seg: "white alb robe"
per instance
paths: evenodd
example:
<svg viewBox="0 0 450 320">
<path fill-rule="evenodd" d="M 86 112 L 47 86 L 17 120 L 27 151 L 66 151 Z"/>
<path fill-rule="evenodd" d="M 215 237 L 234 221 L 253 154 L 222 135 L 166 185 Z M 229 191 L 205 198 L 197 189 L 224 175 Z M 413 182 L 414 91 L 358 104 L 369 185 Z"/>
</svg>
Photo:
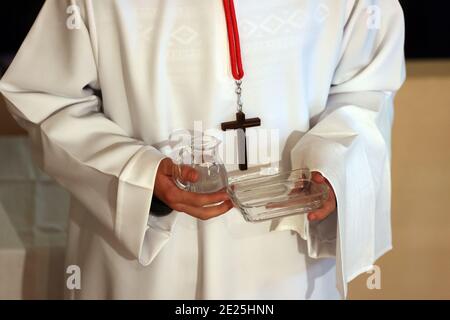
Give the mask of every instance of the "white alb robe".
<svg viewBox="0 0 450 320">
<path fill-rule="evenodd" d="M 234 119 L 235 95 L 230 68 L 226 27 L 221 0 L 48 0 L 11 66 L 0 82 L 0 88 L 14 117 L 28 130 L 33 141 L 35 158 L 46 172 L 72 193 L 67 264 L 81 267 L 81 289 L 68 293 L 75 298 L 122 298 L 157 299 L 231 298 L 270 299 L 339 298 L 338 292 L 345 296 L 347 282 L 368 269 L 378 257 L 391 248 L 390 211 L 390 136 L 393 113 L 393 96 L 404 80 L 404 21 L 398 0 L 236 0 L 246 76 L 244 82 L 245 111 L 248 117 L 261 116 L 263 128 L 279 130 L 281 160 L 293 167 L 307 167 L 320 172 L 331 182 L 337 197 L 338 211 L 321 223 L 310 223 L 301 215 L 270 222 L 246 223 L 236 208 L 210 221 L 200 221 L 178 211 L 160 219 L 149 214 L 155 175 L 159 162 L 164 156 L 157 147 L 175 129 L 192 127 L 194 121 L 202 121 L 205 128 L 219 128 L 220 123 Z M 75 16 L 80 7 L 80 20 Z"/>
</svg>

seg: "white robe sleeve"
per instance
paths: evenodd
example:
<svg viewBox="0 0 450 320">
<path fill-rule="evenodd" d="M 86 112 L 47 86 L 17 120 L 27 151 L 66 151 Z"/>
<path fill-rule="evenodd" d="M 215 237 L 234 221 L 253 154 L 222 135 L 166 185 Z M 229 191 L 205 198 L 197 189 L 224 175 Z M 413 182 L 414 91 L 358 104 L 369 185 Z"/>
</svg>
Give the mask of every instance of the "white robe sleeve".
<svg viewBox="0 0 450 320">
<path fill-rule="evenodd" d="M 337 263 L 337 285 L 342 295 L 346 296 L 348 282 L 361 273 L 369 270 L 377 258 L 391 249 L 390 200 L 391 193 L 390 178 L 390 139 L 393 116 L 393 97 L 404 81 L 404 22 L 402 10 L 397 0 L 363 0 L 355 2 L 346 24 L 342 40 L 342 53 L 336 69 L 326 108 L 314 121 L 312 129 L 304 135 L 292 151 L 293 168 L 308 167 L 312 170 L 321 172 L 330 182 L 336 194 L 337 200 L 337 212 L 322 222 L 316 223 L 309 223 L 304 220 L 303 229 L 299 232 L 308 242 L 309 256 L 316 258 L 336 255 Z M 378 13 L 381 20 L 378 27 L 376 19 Z"/>
<path fill-rule="evenodd" d="M 73 25 L 80 22 L 79 29 L 70 29 L 66 24 L 70 16 L 66 10 L 72 4 L 83 5 L 83 1 L 47 0 L 36 21 L 12 64 L 0 83 L 0 89 L 13 116 L 29 133 L 33 143 L 34 155 L 41 168 L 68 190 L 92 215 L 92 219 L 97 219 L 129 254 L 143 264 L 149 264 L 168 239 L 170 231 L 165 226 L 159 227 L 157 223 L 149 224 L 149 214 L 156 171 L 163 154 L 153 147 L 128 136 L 126 132 L 103 114 L 100 98 L 95 93 L 94 89 L 98 89 L 97 66 L 94 42 L 86 23 L 88 13 L 85 6 L 81 7 L 81 19 L 69 21 Z"/>
</svg>

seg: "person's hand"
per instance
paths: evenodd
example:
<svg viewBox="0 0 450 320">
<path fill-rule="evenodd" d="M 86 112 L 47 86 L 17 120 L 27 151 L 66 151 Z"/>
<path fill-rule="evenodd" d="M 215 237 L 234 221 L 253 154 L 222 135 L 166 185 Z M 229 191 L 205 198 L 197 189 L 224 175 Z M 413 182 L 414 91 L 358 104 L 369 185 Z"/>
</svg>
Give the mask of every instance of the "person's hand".
<svg viewBox="0 0 450 320">
<path fill-rule="evenodd" d="M 322 176 L 319 172 L 312 172 L 312 180 L 317 183 L 322 184 L 327 184 L 329 188 L 329 194 L 328 198 L 324 203 L 322 207 L 312 212 L 308 213 L 308 221 L 320 221 L 325 219 L 335 211 L 337 205 L 336 201 L 336 197 L 333 189 L 331 185 L 326 178 Z"/>
<path fill-rule="evenodd" d="M 207 220 L 222 215 L 234 207 L 228 195 L 225 191 L 221 191 L 209 194 L 202 194 L 185 191 L 178 188 L 173 181 L 172 176 L 173 169 L 175 165 L 170 158 L 166 158 L 161 161 L 157 171 L 154 189 L 154 195 L 171 208 L 177 211 L 182 212 L 202 220 Z M 181 176 L 184 181 L 195 183 L 198 178 L 198 174 L 196 170 L 186 165 L 182 170 Z M 207 206 L 222 202 L 224 203 L 213 206 Z"/>
</svg>

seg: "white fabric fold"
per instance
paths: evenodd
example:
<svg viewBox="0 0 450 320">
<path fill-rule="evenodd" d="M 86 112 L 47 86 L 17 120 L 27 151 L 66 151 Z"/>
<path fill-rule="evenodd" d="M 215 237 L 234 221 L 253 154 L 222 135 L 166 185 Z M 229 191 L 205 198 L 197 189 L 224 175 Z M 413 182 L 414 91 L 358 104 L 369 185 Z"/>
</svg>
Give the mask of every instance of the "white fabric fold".
<svg viewBox="0 0 450 320">
<path fill-rule="evenodd" d="M 167 237 L 160 237 L 158 232 L 153 232 L 152 227 L 148 225 L 149 216 L 154 183 L 158 166 L 160 162 L 165 156 L 153 148 L 147 147 L 143 147 L 135 156 L 133 156 L 120 175 L 117 196 L 117 207 L 115 225 L 115 232 L 119 240 L 127 246 L 127 249 L 142 261 L 144 265 L 148 265 L 156 255 L 167 240 L 169 235 L 166 231 L 161 233 Z M 152 243 L 149 247 L 148 243 Z"/>
<path fill-rule="evenodd" d="M 63 186 L 88 209 L 91 214 L 118 239 L 121 244 L 137 259 L 142 256 L 155 256 L 150 252 L 142 253 L 153 248 L 143 245 L 149 234 L 147 224 L 156 173 L 160 160 L 166 157 L 156 149 L 140 140 L 134 138 L 120 126 L 109 119 L 102 111 L 102 101 L 94 93 L 94 89 L 99 87 L 99 83 L 96 63 L 90 43 L 90 36 L 84 23 L 78 30 L 71 30 L 65 27 L 65 16 L 58 14 L 65 11 L 68 4 L 64 1 L 47 1 L 31 31 L 27 38 L 28 44 L 35 46 L 33 51 L 19 51 L 11 67 L 0 82 L 0 89 L 14 118 L 28 131 L 33 143 L 33 155 L 42 169 Z M 155 234 L 155 242 L 159 239 Z"/>
<path fill-rule="evenodd" d="M 144 266 L 149 266 L 169 240 L 171 236 L 174 229 L 177 219 L 179 212 L 173 211 L 172 213 L 164 217 L 156 217 L 151 214 L 148 218 L 148 223 L 146 227 L 145 236 L 144 241 L 142 241 L 142 246 L 139 257 L 139 262 Z"/>
<path fill-rule="evenodd" d="M 318 123 L 311 131 L 306 134 L 292 151 L 293 168 L 307 167 L 322 174 L 330 183 L 336 195 L 337 203 L 337 211 L 321 222 L 308 223 L 305 216 L 291 217 L 280 222 L 279 228 L 297 231 L 308 243 L 308 254 L 314 258 L 322 258 L 336 255 L 338 270 L 341 266 L 342 277 L 337 279 L 342 296 L 346 296 L 346 284 L 362 272 L 369 269 L 378 257 L 391 248 L 390 209 L 390 154 L 389 145 L 384 138 L 389 132 L 381 133 L 380 129 L 391 128 L 386 123 L 392 121 L 391 112 L 384 109 L 392 110 L 392 95 L 379 93 L 379 112 L 346 105 L 336 109 Z M 375 107 L 366 100 L 364 106 Z M 378 115 L 382 115 L 386 118 L 382 122 Z M 338 241 L 341 248 L 337 251 Z M 333 126 L 331 130 L 328 122 Z"/>
<path fill-rule="evenodd" d="M 369 1 L 359 1 L 355 6 L 349 18 L 344 35 L 342 54 L 334 75 L 333 81 L 326 107 L 320 114 L 311 120 L 312 129 L 303 136 L 291 152 L 292 166 L 296 168 L 308 167 L 313 171 L 317 171 L 327 178 L 335 191 L 337 202 L 337 212 L 321 223 L 308 223 L 304 217 L 292 218 L 280 223 L 279 228 L 295 230 L 308 242 L 308 254 L 314 258 L 327 257 L 335 252 L 337 261 L 337 287 L 344 298 L 347 294 L 347 283 L 363 272 L 371 268 L 376 259 L 391 248 L 390 202 L 391 198 L 390 169 L 390 141 L 393 116 L 393 100 L 405 77 L 403 48 L 404 38 L 404 22 L 400 5 L 395 1 L 377 2 L 383 14 L 379 28 L 368 29 L 366 10 Z"/>
</svg>

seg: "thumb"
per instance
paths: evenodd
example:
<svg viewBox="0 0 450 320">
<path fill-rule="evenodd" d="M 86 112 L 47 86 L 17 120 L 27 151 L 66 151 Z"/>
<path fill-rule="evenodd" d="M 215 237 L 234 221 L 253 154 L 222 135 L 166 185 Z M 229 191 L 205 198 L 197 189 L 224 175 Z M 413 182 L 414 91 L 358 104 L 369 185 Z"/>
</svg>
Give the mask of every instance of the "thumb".
<svg viewBox="0 0 450 320">
<path fill-rule="evenodd" d="M 174 174 L 179 177 L 182 181 L 189 182 L 196 182 L 199 176 L 197 170 L 189 166 L 185 165 L 178 166 L 173 162 L 171 158 L 164 158 L 160 163 L 158 170 L 158 172 L 164 175 L 169 176 L 173 176 Z"/>
<path fill-rule="evenodd" d="M 198 177 L 198 171 L 191 167 L 186 165 L 182 165 L 181 167 L 175 169 L 181 170 L 181 179 L 184 181 L 192 182 L 194 183 L 197 181 Z"/>
<path fill-rule="evenodd" d="M 321 173 L 317 172 L 313 172 L 312 175 L 312 180 L 317 183 L 322 184 L 320 183 L 325 183 L 326 181 L 324 177 L 323 177 Z"/>
<path fill-rule="evenodd" d="M 164 158 L 160 163 L 158 168 L 158 172 L 164 175 L 170 176 L 172 175 L 172 171 L 174 166 L 173 161 L 169 158 Z"/>
</svg>

